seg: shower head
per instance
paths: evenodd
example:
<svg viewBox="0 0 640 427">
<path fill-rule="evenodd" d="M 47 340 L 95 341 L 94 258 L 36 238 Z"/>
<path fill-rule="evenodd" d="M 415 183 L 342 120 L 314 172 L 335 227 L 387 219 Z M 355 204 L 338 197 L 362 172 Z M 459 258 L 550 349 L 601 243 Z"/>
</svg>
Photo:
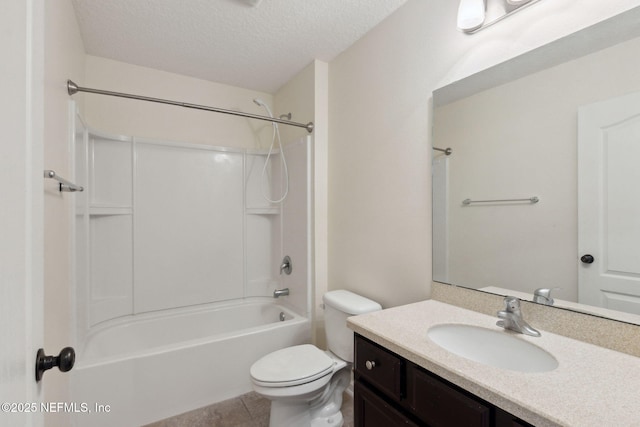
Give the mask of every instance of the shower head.
<svg viewBox="0 0 640 427">
<path fill-rule="evenodd" d="M 253 101 L 256 105 L 264 107 L 267 111 L 270 117 L 273 118 L 273 115 L 268 105 L 260 98 L 254 98 Z"/>
</svg>

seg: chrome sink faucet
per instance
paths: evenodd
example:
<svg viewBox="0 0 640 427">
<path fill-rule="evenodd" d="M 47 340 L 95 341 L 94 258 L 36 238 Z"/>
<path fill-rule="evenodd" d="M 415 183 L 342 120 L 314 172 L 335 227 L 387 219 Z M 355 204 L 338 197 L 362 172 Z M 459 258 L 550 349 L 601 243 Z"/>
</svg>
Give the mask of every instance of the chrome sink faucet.
<svg viewBox="0 0 640 427">
<path fill-rule="evenodd" d="M 540 332 L 530 326 L 522 317 L 520 306 L 520 300 L 515 297 L 508 296 L 504 298 L 505 309 L 497 312 L 497 316 L 501 319 L 497 321 L 496 325 L 520 333 L 536 337 L 540 337 Z"/>
</svg>

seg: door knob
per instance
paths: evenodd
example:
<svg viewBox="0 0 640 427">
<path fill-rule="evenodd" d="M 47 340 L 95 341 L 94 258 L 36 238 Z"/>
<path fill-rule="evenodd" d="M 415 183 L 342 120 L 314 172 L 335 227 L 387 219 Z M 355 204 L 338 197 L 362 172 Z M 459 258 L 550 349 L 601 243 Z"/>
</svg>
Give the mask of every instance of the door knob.
<svg viewBox="0 0 640 427">
<path fill-rule="evenodd" d="M 584 264 L 589 264 L 593 263 L 595 259 L 594 258 L 593 256 L 589 254 L 585 254 L 580 258 L 581 262 L 586 263 Z"/>
<path fill-rule="evenodd" d="M 65 347 L 60 352 L 58 356 L 46 356 L 43 349 L 41 348 L 37 351 L 35 373 L 37 383 L 42 379 L 44 372 L 56 366 L 63 372 L 67 372 L 73 368 L 75 361 L 75 350 L 71 347 Z"/>
</svg>

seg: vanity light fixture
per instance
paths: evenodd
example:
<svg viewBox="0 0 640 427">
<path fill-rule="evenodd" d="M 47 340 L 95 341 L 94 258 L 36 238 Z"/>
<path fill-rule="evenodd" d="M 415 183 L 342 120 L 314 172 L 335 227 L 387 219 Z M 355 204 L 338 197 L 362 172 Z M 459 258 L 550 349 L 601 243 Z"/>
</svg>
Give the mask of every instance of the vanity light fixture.
<svg viewBox="0 0 640 427">
<path fill-rule="evenodd" d="M 249 6 L 252 7 L 257 8 L 260 4 L 263 1 L 261 0 L 240 0 L 240 2 L 244 3 Z"/>
<path fill-rule="evenodd" d="M 457 27 L 464 32 L 473 32 L 481 28 L 485 20 L 485 14 L 487 6 L 486 0 L 460 0 L 457 19 Z"/>
<path fill-rule="evenodd" d="M 468 34 L 472 34 L 498 22 L 518 11 L 522 10 L 531 5 L 536 3 L 541 0 L 460 0 L 457 19 L 457 25 L 460 30 Z"/>
</svg>

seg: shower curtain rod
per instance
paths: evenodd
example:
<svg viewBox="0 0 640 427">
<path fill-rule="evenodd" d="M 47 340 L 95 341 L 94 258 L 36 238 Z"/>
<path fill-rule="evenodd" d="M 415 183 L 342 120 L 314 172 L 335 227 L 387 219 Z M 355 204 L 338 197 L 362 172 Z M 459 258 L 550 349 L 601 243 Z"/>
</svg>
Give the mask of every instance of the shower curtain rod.
<svg viewBox="0 0 640 427">
<path fill-rule="evenodd" d="M 315 126 L 312 121 L 306 124 L 281 119 L 258 115 L 237 111 L 175 101 L 117 92 L 80 87 L 71 80 L 67 80 L 67 89 L 69 95 L 73 95 L 79 92 L 84 92 L 112 96 L 146 101 L 183 107 L 233 115 L 255 119 L 304 128 L 311 134 Z"/>
</svg>

